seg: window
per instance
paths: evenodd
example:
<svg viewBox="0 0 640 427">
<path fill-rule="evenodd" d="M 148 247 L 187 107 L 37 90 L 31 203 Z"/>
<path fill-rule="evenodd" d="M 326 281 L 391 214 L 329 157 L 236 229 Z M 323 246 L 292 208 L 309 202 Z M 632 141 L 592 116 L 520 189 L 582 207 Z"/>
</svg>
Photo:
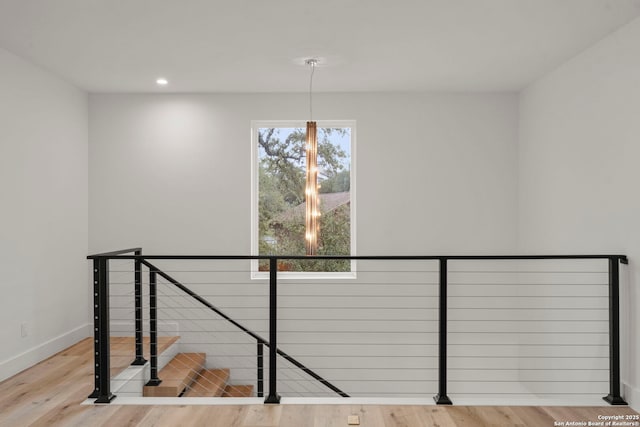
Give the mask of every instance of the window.
<svg viewBox="0 0 640 427">
<path fill-rule="evenodd" d="M 252 253 L 262 255 L 305 255 L 305 187 L 306 165 L 306 122 L 259 122 L 252 123 L 253 188 L 252 195 Z M 355 252 L 354 232 L 355 204 L 354 156 L 355 126 L 353 122 L 321 122 L 317 122 L 319 205 L 320 214 L 317 255 L 349 255 Z M 277 268 L 286 275 L 309 278 L 318 277 L 354 277 L 355 263 L 349 260 L 282 260 Z M 265 277 L 268 266 L 268 261 L 262 261 L 253 265 L 254 277 Z"/>
</svg>

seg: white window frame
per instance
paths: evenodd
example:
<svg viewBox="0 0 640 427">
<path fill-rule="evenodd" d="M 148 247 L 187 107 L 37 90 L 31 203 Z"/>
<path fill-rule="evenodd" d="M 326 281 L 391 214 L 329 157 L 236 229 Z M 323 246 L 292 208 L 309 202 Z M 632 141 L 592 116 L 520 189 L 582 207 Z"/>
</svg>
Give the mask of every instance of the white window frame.
<svg viewBox="0 0 640 427">
<path fill-rule="evenodd" d="M 259 191 L 258 160 L 259 151 L 258 146 L 258 128 L 306 128 L 306 120 L 253 120 L 251 124 L 251 255 L 259 255 L 259 247 L 258 243 L 259 229 L 258 201 Z M 316 120 L 317 128 L 332 128 L 347 127 L 351 129 L 350 190 L 350 252 L 353 257 L 356 253 L 356 120 Z M 292 279 L 357 279 L 356 266 L 356 260 L 351 260 L 351 272 L 278 272 L 278 279 Z M 251 260 L 251 279 L 269 279 L 269 272 L 258 271 L 258 260 Z"/>
</svg>

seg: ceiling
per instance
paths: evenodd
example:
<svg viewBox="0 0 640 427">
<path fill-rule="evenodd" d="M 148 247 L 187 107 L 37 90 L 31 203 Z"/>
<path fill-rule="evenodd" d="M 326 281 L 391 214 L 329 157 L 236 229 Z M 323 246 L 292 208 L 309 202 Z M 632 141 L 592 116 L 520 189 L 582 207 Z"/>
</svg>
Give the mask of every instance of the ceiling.
<svg viewBox="0 0 640 427">
<path fill-rule="evenodd" d="M 507 91 L 518 90 L 640 15 L 640 0 L 220 0 L 0 0 L 0 46 L 64 78 L 82 89 L 93 92 L 300 92 L 308 90 L 309 68 L 304 65 L 304 58 L 315 57 L 321 60 L 314 79 L 314 91 Z M 162 89 L 154 82 L 160 75 L 169 79 L 170 84 Z"/>
</svg>

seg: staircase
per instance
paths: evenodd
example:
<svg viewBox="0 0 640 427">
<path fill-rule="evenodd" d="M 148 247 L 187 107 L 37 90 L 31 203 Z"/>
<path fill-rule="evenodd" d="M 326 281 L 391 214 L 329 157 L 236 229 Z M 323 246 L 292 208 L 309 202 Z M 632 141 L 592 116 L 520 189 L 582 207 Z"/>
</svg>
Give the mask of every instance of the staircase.
<svg viewBox="0 0 640 427">
<path fill-rule="evenodd" d="M 160 370 L 158 377 L 162 382 L 156 386 L 143 386 L 143 397 L 253 397 L 253 385 L 229 385 L 230 369 L 205 369 L 206 353 L 178 353 L 165 367 Z"/>
</svg>

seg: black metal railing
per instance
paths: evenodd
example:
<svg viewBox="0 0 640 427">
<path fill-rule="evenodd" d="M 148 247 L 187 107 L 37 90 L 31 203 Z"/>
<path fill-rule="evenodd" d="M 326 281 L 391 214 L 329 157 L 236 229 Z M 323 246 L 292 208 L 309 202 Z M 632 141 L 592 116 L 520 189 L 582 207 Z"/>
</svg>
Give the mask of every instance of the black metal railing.
<svg viewBox="0 0 640 427">
<path fill-rule="evenodd" d="M 264 398 L 264 346 L 268 348 L 269 375 L 265 403 L 279 403 L 277 363 L 279 356 L 310 377 L 342 397 L 350 396 L 334 384 L 278 347 L 278 269 L 279 261 L 311 259 L 380 261 L 430 261 L 438 263 L 438 311 L 437 393 L 434 398 L 437 404 L 453 404 L 447 393 L 448 356 L 447 331 L 449 261 L 564 260 L 608 260 L 609 394 L 603 398 L 612 405 L 627 405 L 621 395 L 620 362 L 620 308 L 619 293 L 620 281 L 619 264 L 628 262 L 625 255 L 514 255 L 492 256 L 270 256 L 142 255 L 141 247 L 87 256 L 93 263 L 95 362 L 95 388 L 89 398 L 95 398 L 97 403 L 109 403 L 115 396 L 110 392 L 109 343 L 109 260 L 134 260 L 135 338 L 135 357 L 132 364 L 136 365 L 148 363 L 143 356 L 143 344 L 142 267 L 149 269 L 150 356 L 151 378 L 148 385 L 159 385 L 157 358 L 157 278 L 160 277 L 256 341 L 257 395 Z M 154 260 L 267 260 L 269 264 L 269 292 L 268 339 L 249 329 L 188 287 L 153 264 Z"/>
</svg>

